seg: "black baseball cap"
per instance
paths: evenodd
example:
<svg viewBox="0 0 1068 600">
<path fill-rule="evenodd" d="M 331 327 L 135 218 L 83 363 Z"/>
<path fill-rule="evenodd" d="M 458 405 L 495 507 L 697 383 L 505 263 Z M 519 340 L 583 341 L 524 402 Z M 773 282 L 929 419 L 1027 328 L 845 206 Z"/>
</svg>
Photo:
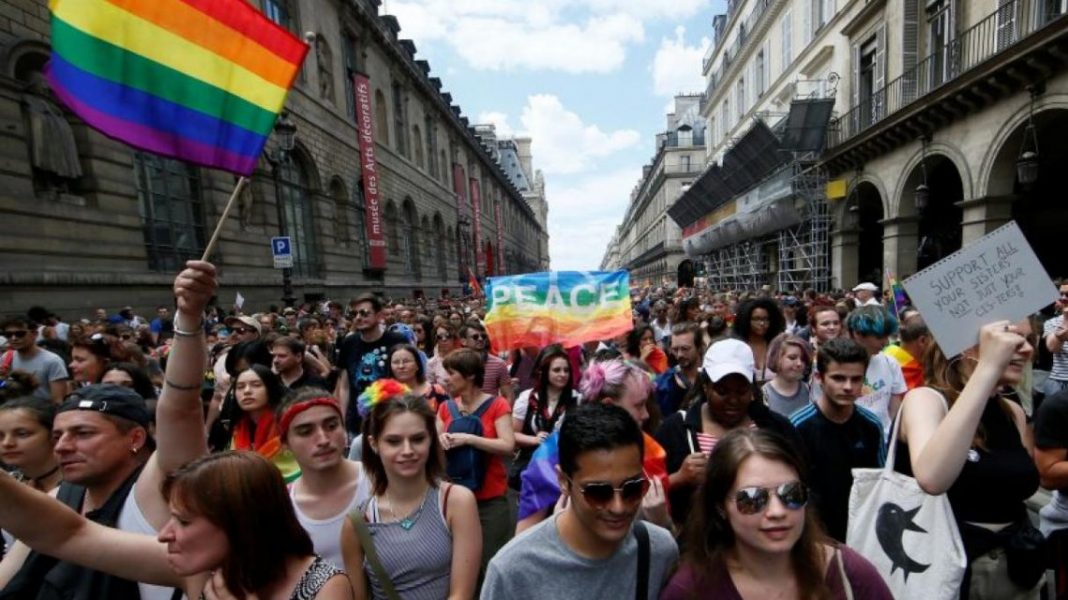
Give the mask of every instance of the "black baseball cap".
<svg viewBox="0 0 1068 600">
<path fill-rule="evenodd" d="M 101 414 L 124 418 L 147 429 L 152 419 L 144 399 L 132 389 L 113 384 L 95 384 L 78 389 L 67 397 L 58 409 L 57 413 L 75 410 L 95 411 Z"/>
</svg>

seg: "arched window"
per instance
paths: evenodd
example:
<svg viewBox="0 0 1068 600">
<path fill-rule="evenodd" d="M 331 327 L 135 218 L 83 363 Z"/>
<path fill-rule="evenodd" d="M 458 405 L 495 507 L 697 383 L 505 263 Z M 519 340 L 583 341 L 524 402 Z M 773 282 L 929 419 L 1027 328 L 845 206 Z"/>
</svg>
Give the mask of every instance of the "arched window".
<svg viewBox="0 0 1068 600">
<path fill-rule="evenodd" d="M 183 162 L 151 154 L 137 152 L 134 157 L 134 164 L 139 204 L 149 268 L 154 271 L 175 272 L 183 268 L 185 261 L 200 258 L 205 244 L 203 224 L 203 211 L 199 176 L 196 170 Z"/>
<path fill-rule="evenodd" d="M 384 213 L 384 217 L 386 228 L 385 232 L 387 240 L 386 241 L 388 250 L 392 255 L 397 256 L 400 251 L 400 242 L 397 222 L 398 218 L 396 206 L 392 201 L 388 201 Z"/>
<path fill-rule="evenodd" d="M 440 175 L 443 182 L 448 186 L 451 170 L 451 165 L 447 161 L 446 151 L 443 148 L 439 153 Z"/>
<path fill-rule="evenodd" d="M 369 266 L 370 254 L 370 247 L 366 229 L 366 208 L 363 193 L 363 184 L 362 179 L 357 179 L 353 186 L 352 198 L 355 233 L 355 239 L 358 240 L 357 246 L 361 254 L 361 266 L 366 269 Z"/>
<path fill-rule="evenodd" d="M 335 205 L 334 221 L 335 229 L 335 242 L 340 245 L 344 246 L 348 244 L 350 240 L 349 227 L 349 212 L 347 209 L 347 194 L 344 184 L 340 179 L 335 177 L 330 184 L 330 196 Z"/>
<path fill-rule="evenodd" d="M 417 167 L 421 169 L 425 168 L 424 161 L 422 134 L 418 125 L 414 125 L 412 129 L 413 156 L 412 158 Z"/>
<path fill-rule="evenodd" d="M 403 156 L 408 156 L 406 139 L 407 133 L 407 124 L 405 105 L 404 90 L 399 82 L 394 81 L 392 85 L 393 116 L 395 140 L 394 141 L 394 149 Z"/>
<path fill-rule="evenodd" d="M 376 90 L 374 96 L 375 137 L 376 141 L 385 145 L 389 145 L 389 124 L 388 105 L 384 96 L 381 90 Z"/>
<path fill-rule="evenodd" d="M 290 236 L 294 259 L 293 271 L 295 276 L 315 277 L 319 275 L 318 260 L 315 242 L 314 222 L 307 171 L 297 156 L 291 156 L 290 159 L 279 165 L 279 197 L 281 201 L 282 231 L 284 235 Z"/>
<path fill-rule="evenodd" d="M 404 273 L 418 276 L 419 270 L 417 228 L 417 215 L 412 200 L 408 197 L 403 203 L 400 237 L 401 235 L 401 251 L 404 264 Z"/>
<path fill-rule="evenodd" d="M 417 235 L 418 244 L 417 249 L 419 260 L 420 273 L 422 273 L 422 269 L 425 265 L 432 271 L 435 264 L 433 253 L 434 246 L 430 241 L 430 237 L 432 233 L 428 216 L 424 214 L 421 218 Z"/>
<path fill-rule="evenodd" d="M 447 271 L 447 255 L 446 250 L 448 242 L 446 238 L 444 222 L 439 212 L 434 217 L 433 227 L 435 251 L 437 262 L 437 270 L 439 278 L 444 281 L 448 280 Z"/>
</svg>

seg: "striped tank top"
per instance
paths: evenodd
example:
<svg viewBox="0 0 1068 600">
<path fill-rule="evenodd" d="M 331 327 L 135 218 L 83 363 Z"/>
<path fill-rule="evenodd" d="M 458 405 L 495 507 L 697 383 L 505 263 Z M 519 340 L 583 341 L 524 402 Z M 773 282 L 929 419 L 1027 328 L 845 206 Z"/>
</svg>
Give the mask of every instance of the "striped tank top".
<svg viewBox="0 0 1068 600">
<path fill-rule="evenodd" d="M 407 600 L 440 600 L 447 597 L 449 593 L 452 552 L 452 536 L 446 522 L 439 488 L 431 486 L 428 490 L 421 505 L 407 520 L 411 522 L 410 528 L 405 529 L 399 521 L 381 522 L 377 498 L 373 497 L 361 508 L 369 520 L 368 526 L 379 560 L 392 582 L 399 596 Z M 366 558 L 364 558 L 364 571 L 370 583 L 374 599 L 385 599 L 385 593 Z"/>
</svg>

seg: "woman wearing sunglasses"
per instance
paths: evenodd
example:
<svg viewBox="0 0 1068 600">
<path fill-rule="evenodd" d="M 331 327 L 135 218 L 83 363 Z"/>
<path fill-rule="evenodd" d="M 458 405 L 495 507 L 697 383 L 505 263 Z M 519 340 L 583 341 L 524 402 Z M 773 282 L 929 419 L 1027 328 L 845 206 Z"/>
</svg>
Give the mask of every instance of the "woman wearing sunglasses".
<svg viewBox="0 0 1068 600">
<path fill-rule="evenodd" d="M 445 356 L 458 347 L 457 329 L 445 319 L 441 323 L 433 328 L 433 335 L 435 342 L 433 356 L 427 363 L 427 378 L 430 383 L 444 386 L 449 378 L 443 364 Z"/>
<path fill-rule="evenodd" d="M 803 600 L 860 598 L 878 600 L 893 598 L 877 570 L 863 557 L 843 545 L 837 545 L 823 534 L 813 511 L 807 509 L 808 495 L 806 468 L 792 444 L 774 432 L 758 429 L 737 429 L 723 436 L 709 460 L 706 475 L 688 522 L 682 566 L 665 588 L 660 600 L 681 600 L 700 597 L 730 600 L 745 600 L 775 597 Z"/>
</svg>

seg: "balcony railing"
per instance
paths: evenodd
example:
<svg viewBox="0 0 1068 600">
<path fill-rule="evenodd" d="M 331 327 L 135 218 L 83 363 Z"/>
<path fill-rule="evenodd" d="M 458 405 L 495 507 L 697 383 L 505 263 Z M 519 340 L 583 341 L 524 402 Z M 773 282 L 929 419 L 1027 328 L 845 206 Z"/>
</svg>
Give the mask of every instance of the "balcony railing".
<svg viewBox="0 0 1068 600">
<path fill-rule="evenodd" d="M 1065 13 L 1063 0 L 1011 0 L 907 71 L 882 88 L 871 93 L 833 123 L 828 133 L 827 145 L 829 149 L 847 142 L 896 112 L 953 81 L 974 67 L 1011 47 L 1033 33 L 1063 18 Z"/>
<path fill-rule="evenodd" d="M 753 9 L 745 20 L 738 24 L 738 33 L 730 47 L 724 50 L 722 66 L 715 75 L 722 73 L 729 67 L 733 59 L 738 56 L 742 48 L 751 36 L 750 34 L 755 31 L 761 19 L 775 0 L 756 0 Z M 719 39 L 716 44 L 711 47 L 703 59 L 702 72 L 707 72 L 719 46 Z M 731 12 L 737 8 L 730 8 L 727 14 Z"/>
</svg>

